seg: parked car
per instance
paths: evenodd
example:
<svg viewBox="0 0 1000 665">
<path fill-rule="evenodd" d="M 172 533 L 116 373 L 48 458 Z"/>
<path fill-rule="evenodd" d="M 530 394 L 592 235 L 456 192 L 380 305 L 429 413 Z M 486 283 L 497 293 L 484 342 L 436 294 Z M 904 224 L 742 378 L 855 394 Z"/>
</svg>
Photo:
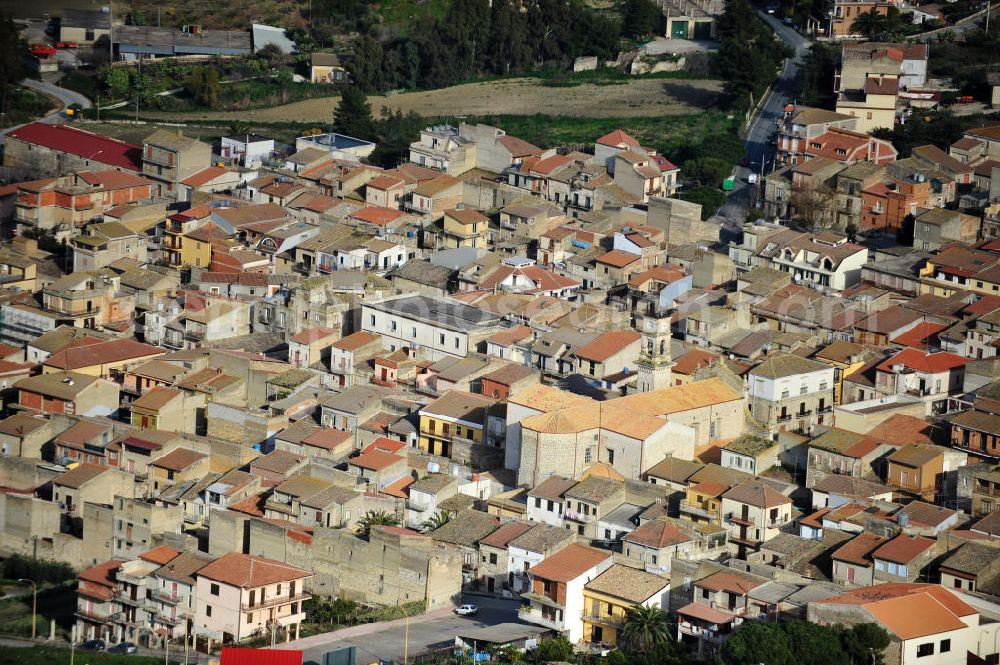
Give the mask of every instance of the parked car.
<svg viewBox="0 0 1000 665">
<path fill-rule="evenodd" d="M 56 54 L 56 49 L 50 46 L 43 44 L 32 44 L 29 51 L 34 55 L 40 57 L 48 57 Z"/>
<path fill-rule="evenodd" d="M 137 651 L 137 647 L 134 643 L 128 642 L 122 642 L 107 649 L 107 653 L 133 654 Z"/>
<path fill-rule="evenodd" d="M 106 647 L 105 641 L 101 639 L 97 639 L 93 640 L 89 640 L 84 642 L 81 646 L 82 649 L 92 651 L 104 651 Z"/>
<path fill-rule="evenodd" d="M 473 604 L 462 604 L 453 611 L 460 616 L 473 616 L 478 614 L 478 607 Z"/>
</svg>

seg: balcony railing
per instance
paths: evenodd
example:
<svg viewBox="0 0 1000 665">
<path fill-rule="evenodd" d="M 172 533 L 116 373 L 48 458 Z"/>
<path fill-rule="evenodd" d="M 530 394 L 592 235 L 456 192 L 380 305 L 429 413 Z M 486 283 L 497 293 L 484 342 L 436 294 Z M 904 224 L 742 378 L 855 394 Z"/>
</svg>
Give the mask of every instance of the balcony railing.
<svg viewBox="0 0 1000 665">
<path fill-rule="evenodd" d="M 156 589 L 151 594 L 151 599 L 168 604 L 175 605 L 179 603 L 183 598 L 176 594 L 167 592 L 161 589 Z"/>
<path fill-rule="evenodd" d="M 596 613 L 585 613 L 582 618 L 585 621 L 592 623 L 597 623 L 610 626 L 617 627 L 622 625 L 624 621 L 623 617 Z"/>
<path fill-rule="evenodd" d="M 564 517 L 569 520 L 582 523 L 589 523 L 595 520 L 595 516 L 591 514 L 586 514 L 579 512 L 568 510 L 564 510 Z"/>
<path fill-rule="evenodd" d="M 701 505 L 696 503 L 685 501 L 680 501 L 680 511 L 682 512 L 696 515 L 710 519 L 718 519 L 718 514 L 706 509 Z"/>
<path fill-rule="evenodd" d="M 776 419 L 776 421 L 780 423 L 783 422 L 787 422 L 791 420 L 793 415 L 789 414 L 784 414 L 786 415 L 779 415 Z"/>
<path fill-rule="evenodd" d="M 274 596 L 259 600 L 253 604 L 243 604 L 242 609 L 244 612 L 255 611 L 267 608 L 288 604 L 295 602 L 301 602 L 310 598 L 312 594 L 303 593 L 299 593 L 294 595 L 288 595 Z"/>
<path fill-rule="evenodd" d="M 525 622 L 559 631 L 563 630 L 564 626 L 562 621 L 558 621 L 554 619 L 548 618 L 543 616 L 540 611 L 523 607 L 518 610 L 518 619 Z"/>
<path fill-rule="evenodd" d="M 75 613 L 76 616 L 92 622 L 103 623 L 111 623 L 114 619 L 115 613 L 103 612 L 95 609 L 91 610 L 87 610 L 78 608 Z"/>
<path fill-rule="evenodd" d="M 715 642 L 722 642 L 723 638 L 717 630 L 697 626 L 685 621 L 679 622 L 679 629 L 681 633 Z"/>
<path fill-rule="evenodd" d="M 725 520 L 733 524 L 744 526 L 754 526 L 754 522 L 751 518 L 732 513 L 728 513 Z"/>
<path fill-rule="evenodd" d="M 796 413 L 796 417 L 800 417 L 799 418 L 808 416 L 812 414 L 812 410 L 810 409 L 804 409 L 806 410 L 801 410 Z"/>
</svg>

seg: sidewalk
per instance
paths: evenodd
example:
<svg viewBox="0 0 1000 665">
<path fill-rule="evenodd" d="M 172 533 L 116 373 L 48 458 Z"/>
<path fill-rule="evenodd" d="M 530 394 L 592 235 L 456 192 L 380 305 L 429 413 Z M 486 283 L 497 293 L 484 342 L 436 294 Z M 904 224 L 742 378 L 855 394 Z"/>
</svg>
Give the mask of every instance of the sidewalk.
<svg viewBox="0 0 1000 665">
<path fill-rule="evenodd" d="M 303 638 L 289 642 L 275 645 L 273 649 L 286 649 L 303 650 L 344 639 L 371 634 L 396 627 L 403 627 L 408 619 L 404 618 L 390 621 L 362 624 Z M 418 625 L 430 621 L 450 616 L 453 609 L 449 607 L 425 613 L 409 618 L 410 625 Z"/>
</svg>

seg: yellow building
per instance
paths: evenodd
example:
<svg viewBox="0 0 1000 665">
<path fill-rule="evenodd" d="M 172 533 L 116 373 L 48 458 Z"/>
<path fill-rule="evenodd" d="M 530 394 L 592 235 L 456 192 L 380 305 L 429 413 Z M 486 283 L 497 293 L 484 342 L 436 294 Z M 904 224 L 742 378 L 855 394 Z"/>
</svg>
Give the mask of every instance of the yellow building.
<svg viewBox="0 0 1000 665">
<path fill-rule="evenodd" d="M 470 208 L 452 208 L 444 211 L 443 226 L 444 248 L 474 247 L 486 249 L 488 241 L 489 220 L 481 211 Z"/>
<path fill-rule="evenodd" d="M 731 488 L 727 484 L 711 481 L 703 481 L 687 488 L 685 499 L 681 501 L 680 509 L 681 517 L 695 523 L 715 523 L 721 521 L 721 513 L 722 495 Z"/>
<path fill-rule="evenodd" d="M 484 429 L 489 409 L 495 404 L 495 400 L 479 395 L 457 390 L 451 390 L 419 411 L 419 446 L 421 451 L 450 458 L 456 438 L 478 444 L 487 443 L 484 439 Z"/>
<path fill-rule="evenodd" d="M 663 608 L 667 603 L 669 588 L 669 580 L 658 575 L 620 564 L 615 564 L 585 585 L 583 591 L 583 643 L 616 646 L 618 633 L 624 625 L 628 610 L 638 606 Z"/>
<path fill-rule="evenodd" d="M 210 458 L 206 454 L 185 448 L 177 448 L 149 463 L 150 475 L 154 490 L 158 491 L 177 483 L 204 478 L 210 471 Z"/>
<path fill-rule="evenodd" d="M 816 353 L 812 358 L 834 368 L 834 397 L 833 404 L 838 405 L 842 404 L 842 390 L 844 379 L 861 369 L 871 357 L 866 351 L 865 345 L 846 341 L 838 341 L 830 344 Z"/>
</svg>

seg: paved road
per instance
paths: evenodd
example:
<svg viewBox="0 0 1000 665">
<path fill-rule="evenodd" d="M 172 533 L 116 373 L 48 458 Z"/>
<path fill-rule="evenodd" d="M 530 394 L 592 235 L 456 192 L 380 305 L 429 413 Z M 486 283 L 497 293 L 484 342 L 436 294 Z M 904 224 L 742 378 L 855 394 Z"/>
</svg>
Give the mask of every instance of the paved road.
<svg viewBox="0 0 1000 665">
<path fill-rule="evenodd" d="M 480 606 L 480 613 L 474 617 L 459 617 L 452 614 L 420 623 L 411 622 L 409 629 L 409 647 L 408 654 L 410 658 L 440 648 L 453 645 L 456 634 L 463 629 L 477 628 L 509 622 L 517 622 L 517 611 L 520 600 L 506 600 L 476 596 L 462 599 Z M 406 626 L 399 622 L 394 622 L 393 626 L 367 634 L 348 637 L 338 637 L 338 633 L 331 633 L 328 642 L 303 649 L 303 665 L 320 665 L 324 652 L 350 645 L 357 646 L 357 663 L 362 664 L 376 662 L 380 659 L 392 659 L 398 662 L 403 661 Z"/>
<path fill-rule="evenodd" d="M 811 45 L 810 40 L 766 13 L 758 12 L 761 17 L 782 41 L 795 49 L 794 57 L 786 60 L 784 67 L 774 85 L 771 93 L 746 132 L 745 141 L 748 158 L 754 171 L 760 173 L 762 161 L 767 160 L 769 170 L 774 156 L 774 147 L 769 140 L 776 127 L 776 122 L 783 112 L 784 106 L 793 99 L 798 71 Z M 723 219 L 723 225 L 738 226 L 742 224 L 750 202 L 751 186 L 746 182 L 750 168 L 739 167 L 735 187 L 718 213 Z"/>
<path fill-rule="evenodd" d="M 62 649 L 70 650 L 70 645 L 67 641 L 59 639 L 51 642 L 40 639 L 36 640 L 11 638 L 0 638 L 0 645 L 21 648 L 30 648 L 34 646 L 44 646 Z M 187 661 L 189 665 L 206 665 L 213 661 L 217 661 L 218 657 L 212 657 L 191 651 L 188 655 Z M 172 644 L 168 655 L 170 663 L 185 663 L 183 649 Z M 165 655 L 163 650 L 148 649 L 141 646 L 136 653 L 142 655 L 163 659 Z M 75 660 L 80 663 L 86 663 L 86 654 L 91 653 L 82 649 L 77 645 Z M 67 655 L 67 663 L 70 656 Z"/>
</svg>

